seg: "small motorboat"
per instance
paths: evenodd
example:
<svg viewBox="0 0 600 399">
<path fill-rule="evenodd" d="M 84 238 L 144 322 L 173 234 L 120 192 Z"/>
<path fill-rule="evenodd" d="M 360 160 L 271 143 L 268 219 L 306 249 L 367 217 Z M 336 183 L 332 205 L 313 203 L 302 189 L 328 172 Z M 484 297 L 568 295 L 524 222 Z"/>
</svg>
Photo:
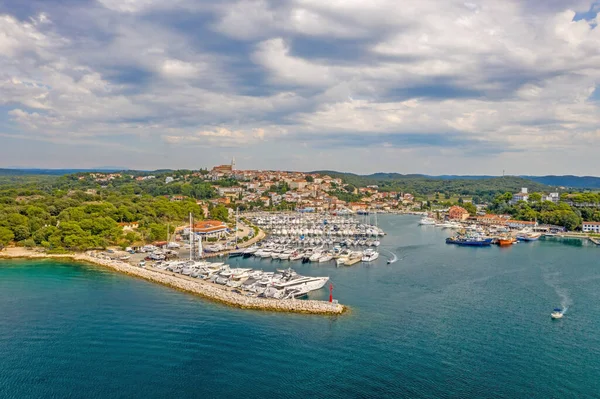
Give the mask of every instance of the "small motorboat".
<svg viewBox="0 0 600 399">
<path fill-rule="evenodd" d="M 559 319 L 563 317 L 563 310 L 559 308 L 555 308 L 553 312 L 551 314 L 551 318 L 554 319 Z"/>
</svg>

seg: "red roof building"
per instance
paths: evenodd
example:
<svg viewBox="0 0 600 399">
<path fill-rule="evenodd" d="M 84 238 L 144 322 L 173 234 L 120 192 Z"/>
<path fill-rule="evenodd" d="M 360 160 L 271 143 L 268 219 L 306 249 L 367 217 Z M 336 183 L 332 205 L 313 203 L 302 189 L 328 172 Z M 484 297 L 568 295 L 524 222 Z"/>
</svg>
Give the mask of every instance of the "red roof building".
<svg viewBox="0 0 600 399">
<path fill-rule="evenodd" d="M 459 206 L 453 206 L 448 210 L 448 215 L 449 219 L 454 220 L 458 220 L 462 221 L 466 220 L 469 216 L 469 212 L 465 209 Z"/>
</svg>

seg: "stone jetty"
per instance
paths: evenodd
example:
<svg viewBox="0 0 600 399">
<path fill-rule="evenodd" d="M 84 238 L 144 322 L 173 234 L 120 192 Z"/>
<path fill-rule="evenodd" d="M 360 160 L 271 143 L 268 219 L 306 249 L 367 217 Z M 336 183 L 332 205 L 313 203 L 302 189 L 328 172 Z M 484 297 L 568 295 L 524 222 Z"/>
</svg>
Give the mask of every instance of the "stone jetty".
<svg viewBox="0 0 600 399">
<path fill-rule="evenodd" d="M 232 306 L 245 309 L 325 315 L 338 315 L 347 311 L 347 307 L 341 304 L 312 300 L 281 300 L 248 296 L 236 292 L 232 292 L 230 288 L 218 285 L 202 280 L 190 278 L 150 267 L 143 268 L 120 261 L 107 259 L 99 257 L 92 253 L 85 253 L 61 255 L 48 255 L 44 253 L 26 250 L 19 248 L 18 250 L 0 252 L 0 258 L 40 258 L 69 259 L 81 262 L 86 262 L 112 269 L 119 272 L 195 294 L 205 298 Z"/>
</svg>

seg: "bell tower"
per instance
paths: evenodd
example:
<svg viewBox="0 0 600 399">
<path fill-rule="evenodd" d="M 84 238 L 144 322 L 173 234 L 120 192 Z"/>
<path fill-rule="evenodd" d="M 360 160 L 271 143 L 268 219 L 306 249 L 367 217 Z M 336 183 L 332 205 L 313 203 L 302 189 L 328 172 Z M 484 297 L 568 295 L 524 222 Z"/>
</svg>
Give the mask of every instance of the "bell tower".
<svg viewBox="0 0 600 399">
<path fill-rule="evenodd" d="M 233 157 L 231 163 L 231 167 L 232 171 L 235 170 L 235 157 Z"/>
</svg>

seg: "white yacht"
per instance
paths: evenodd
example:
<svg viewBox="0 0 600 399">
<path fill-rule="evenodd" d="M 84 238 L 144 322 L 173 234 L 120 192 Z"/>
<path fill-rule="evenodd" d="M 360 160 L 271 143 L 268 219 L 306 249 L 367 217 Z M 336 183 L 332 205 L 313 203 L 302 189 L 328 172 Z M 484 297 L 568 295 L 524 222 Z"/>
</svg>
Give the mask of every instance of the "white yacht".
<svg viewBox="0 0 600 399">
<path fill-rule="evenodd" d="M 322 263 L 330 261 L 333 259 L 333 255 L 331 252 L 327 251 L 325 252 L 323 252 L 321 257 L 318 260 L 319 263 Z"/>
<path fill-rule="evenodd" d="M 315 252 L 310 256 L 309 260 L 312 262 L 317 262 L 320 258 L 322 256 L 322 252 L 319 250 L 315 250 Z"/>
<path fill-rule="evenodd" d="M 436 223 L 436 221 L 432 218 L 427 217 L 423 217 L 419 222 L 419 225 L 435 225 Z"/>
<path fill-rule="evenodd" d="M 297 250 L 293 252 L 292 253 L 289 258 L 290 261 L 294 261 L 302 259 L 304 257 L 304 253 L 301 251 Z"/>
<path fill-rule="evenodd" d="M 254 254 L 262 258 L 266 258 L 271 257 L 272 251 L 273 250 L 269 248 L 265 248 L 258 251 Z"/>
<path fill-rule="evenodd" d="M 559 308 L 555 308 L 553 312 L 551 314 L 551 318 L 554 319 L 558 319 L 562 318 L 564 314 L 563 310 Z"/>
<path fill-rule="evenodd" d="M 320 289 L 329 281 L 329 277 L 300 277 L 286 282 L 280 283 L 274 285 L 275 287 L 280 289 L 284 288 L 288 289 L 293 288 L 304 288 L 308 290 L 308 291 L 312 291 Z"/>
<path fill-rule="evenodd" d="M 365 262 L 370 262 L 375 260 L 379 257 L 379 253 L 376 251 L 370 248 L 368 249 L 366 249 L 363 253 L 362 261 Z"/>
</svg>

